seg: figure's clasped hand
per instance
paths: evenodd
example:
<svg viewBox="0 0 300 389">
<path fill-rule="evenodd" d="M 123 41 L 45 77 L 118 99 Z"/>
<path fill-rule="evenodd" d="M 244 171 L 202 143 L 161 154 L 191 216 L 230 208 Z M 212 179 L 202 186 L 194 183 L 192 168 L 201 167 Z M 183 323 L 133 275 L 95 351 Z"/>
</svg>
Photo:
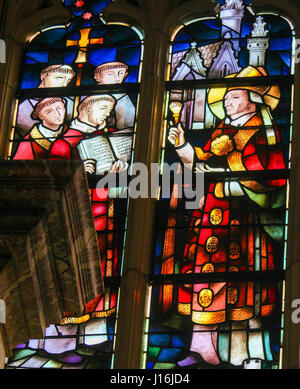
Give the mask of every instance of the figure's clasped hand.
<svg viewBox="0 0 300 389">
<path fill-rule="evenodd" d="M 90 159 L 83 161 L 84 167 L 84 168 L 87 173 L 94 174 L 96 170 L 96 161 L 92 159 Z"/>
<path fill-rule="evenodd" d="M 225 156 L 229 154 L 233 149 L 234 148 L 232 140 L 230 139 L 228 135 L 223 135 L 219 137 L 218 137 L 214 140 L 211 143 L 211 152 L 217 156 Z"/>
<path fill-rule="evenodd" d="M 129 165 L 126 161 L 118 160 L 116 161 L 115 161 L 110 170 L 110 173 L 119 173 L 124 172 L 127 168 L 128 170 Z"/>
<path fill-rule="evenodd" d="M 168 139 L 172 145 L 176 146 L 174 147 L 179 147 L 184 145 L 185 144 L 185 140 L 184 131 L 180 123 L 179 122 L 178 127 L 171 127 L 169 131 Z"/>
</svg>

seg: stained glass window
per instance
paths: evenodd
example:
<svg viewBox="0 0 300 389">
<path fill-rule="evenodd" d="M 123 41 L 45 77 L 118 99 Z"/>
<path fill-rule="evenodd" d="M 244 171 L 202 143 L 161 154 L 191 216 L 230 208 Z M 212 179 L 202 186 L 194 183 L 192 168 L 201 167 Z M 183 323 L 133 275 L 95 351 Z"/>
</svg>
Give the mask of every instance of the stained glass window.
<svg viewBox="0 0 300 389">
<path fill-rule="evenodd" d="M 218 2 L 216 18 L 208 17 L 190 21 L 176 28 L 170 42 L 168 79 L 166 86 L 164 141 L 161 157 L 162 180 L 169 165 L 176 163 L 172 190 L 161 189 L 158 202 L 150 288 L 145 329 L 144 354 L 144 367 L 150 369 L 165 369 L 182 368 L 277 369 L 281 364 L 282 327 L 287 227 L 287 197 L 289 181 L 294 66 L 292 58 L 295 37 L 292 25 L 288 20 L 275 13 L 254 13 L 249 1 L 227 0 Z M 175 175 L 186 170 L 192 172 L 193 182 L 183 183 L 175 180 Z M 196 205 L 189 208 L 190 194 L 202 190 L 201 198 L 195 197 Z M 197 175 L 204 175 L 204 185 L 197 188 Z"/>
<path fill-rule="evenodd" d="M 85 306 L 82 316 L 76 317 L 68 312 L 61 323 L 55 323 L 46 330 L 45 339 L 31 340 L 26 344 L 17 346 L 13 356 L 8 362 L 7 367 L 96 367 L 111 368 L 119 287 L 121 274 L 128 202 L 128 198 L 119 198 L 117 185 L 113 190 L 114 196 L 106 189 L 96 190 L 97 182 L 109 172 L 119 173 L 128 169 L 133 158 L 136 129 L 136 120 L 143 53 L 143 35 L 135 26 L 122 23 L 106 23 L 101 12 L 112 0 L 92 0 L 88 1 L 66 0 L 62 3 L 72 14 L 69 24 L 49 27 L 35 33 L 27 46 L 24 58 L 24 64 L 17 96 L 17 110 L 9 148 L 9 159 L 39 159 L 58 160 L 81 159 L 88 176 L 93 215 L 97 232 L 106 292 Z"/>
<path fill-rule="evenodd" d="M 50 368 L 61 369 L 111 369 L 113 351 L 113 347 L 115 328 L 115 317 L 111 314 L 111 309 L 104 307 L 105 300 L 115 304 L 116 295 L 101 296 L 93 303 L 94 307 L 81 317 L 65 317 L 61 323 L 49 326 L 46 330 L 44 339 L 33 339 L 26 343 L 17 345 L 14 350 L 6 365 L 6 369 Z"/>
</svg>

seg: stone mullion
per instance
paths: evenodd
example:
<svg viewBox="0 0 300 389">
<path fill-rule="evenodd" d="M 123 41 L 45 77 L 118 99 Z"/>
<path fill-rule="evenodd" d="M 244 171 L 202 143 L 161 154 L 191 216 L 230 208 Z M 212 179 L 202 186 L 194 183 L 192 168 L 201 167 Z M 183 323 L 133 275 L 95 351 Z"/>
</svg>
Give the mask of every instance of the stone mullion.
<svg viewBox="0 0 300 389">
<path fill-rule="evenodd" d="M 136 369 L 141 368 L 141 363 L 146 297 L 153 241 L 153 232 L 156 200 L 151 198 L 130 200 L 129 207 L 124 269 L 121 284 L 114 369 Z M 148 15 L 149 30 L 146 36 L 145 45 L 144 65 L 141 89 L 134 162 L 144 163 L 150 172 L 151 164 L 159 161 L 160 146 L 161 146 L 165 81 L 165 72 L 167 60 L 167 53 L 168 37 L 152 23 L 157 17 Z M 151 187 L 149 183 L 149 193 Z"/>
<path fill-rule="evenodd" d="M 5 38 L 6 50 L 6 64 L 0 64 L 0 86 L 0 115 L 1 119 L 0 124 L 0 157 L 5 157 L 8 149 L 9 139 L 11 132 L 14 108 L 15 95 L 19 78 L 20 67 L 22 55 L 22 46 L 11 37 Z"/>
<path fill-rule="evenodd" d="M 6 351 L 8 347 L 6 341 L 4 328 L 5 324 L 4 323 L 0 323 L 0 369 L 4 369 L 5 367 L 5 360 L 7 352 L 8 351 Z"/>
<path fill-rule="evenodd" d="M 300 324 L 294 321 L 292 315 L 296 308 L 291 306 L 294 300 L 300 300 L 300 269 L 299 246 L 300 214 L 300 200 L 298 191 L 300 186 L 300 134 L 298 130 L 300 119 L 299 107 L 300 105 L 300 64 L 298 63 L 295 68 L 294 96 L 293 119 L 294 123 L 293 128 L 291 163 L 290 190 L 289 203 L 288 234 L 287 257 L 287 267 L 285 280 L 286 288 L 285 293 L 284 316 L 283 358 L 282 363 L 282 369 L 300 369 Z M 298 17 L 296 21 L 295 29 L 298 37 L 300 26 L 300 18 Z M 297 318 L 300 319 L 299 313 Z"/>
<path fill-rule="evenodd" d="M 0 38 L 4 38 L 6 53 L 5 52 L 6 63 L 0 63 L 0 143 L 0 159 L 5 158 L 8 148 L 9 138 L 11 133 L 12 117 L 15 95 L 20 68 L 22 52 L 22 46 L 11 37 L 5 36 L 5 24 L 0 25 L 3 36 Z M 0 369 L 4 369 L 5 365 L 5 359 L 7 352 L 7 344 L 5 338 L 4 324 L 0 324 Z M 2 3 L 2 11 L 7 11 L 7 3 Z M 2 21 L 5 22 L 7 14 L 3 15 Z"/>
</svg>

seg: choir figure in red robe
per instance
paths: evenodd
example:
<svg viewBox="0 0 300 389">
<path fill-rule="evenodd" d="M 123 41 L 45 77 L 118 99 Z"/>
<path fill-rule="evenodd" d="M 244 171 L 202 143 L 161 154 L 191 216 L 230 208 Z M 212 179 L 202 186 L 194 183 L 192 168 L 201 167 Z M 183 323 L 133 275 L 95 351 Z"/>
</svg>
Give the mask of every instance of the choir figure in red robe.
<svg viewBox="0 0 300 389">
<path fill-rule="evenodd" d="M 285 190 L 286 179 L 266 179 L 260 181 L 252 179 L 222 180 L 209 183 L 201 207 L 194 211 L 191 223 L 193 237 L 186 243 L 184 255 L 185 265 L 184 271 L 199 273 L 275 270 L 273 239 L 258 222 L 258 209 L 265 210 L 278 208 L 283 204 L 279 201 L 280 193 Z M 195 161 L 200 161 L 210 169 L 216 168 L 231 171 L 261 171 L 285 168 L 278 131 L 270 113 L 270 109 L 275 109 L 279 101 L 280 93 L 279 88 L 267 86 L 259 87 L 239 87 L 210 89 L 208 100 L 211 109 L 222 121 L 203 148 L 193 146 L 185 140 L 185 134 L 180 124 L 170 130 L 168 139 L 174 146 L 183 163 L 191 167 Z M 259 331 L 261 319 L 271 315 L 276 303 L 274 286 L 267 286 L 258 291 L 252 281 L 240 282 L 211 282 L 195 284 L 192 288 L 184 287 L 179 288 L 178 303 L 178 314 L 191 316 L 194 326 L 189 355 L 177 363 L 181 368 L 203 362 L 213 365 L 219 365 L 222 361 L 218 347 L 218 326 L 224 323 L 230 323 L 232 329 L 230 341 L 231 349 L 228 362 L 233 365 L 246 367 L 250 360 L 260 361 L 270 359 L 271 351 L 264 338 L 263 331 Z M 251 66 L 232 76 L 239 77 L 266 76 L 264 69 Z M 256 344 L 255 351 L 249 356 L 248 341 Z M 246 328 L 254 330 L 247 337 Z"/>
<path fill-rule="evenodd" d="M 47 159 L 50 148 L 52 144 L 58 136 L 62 134 L 64 130 L 63 126 L 66 113 L 66 100 L 59 97 L 47 98 L 42 100 L 36 105 L 34 110 L 31 115 L 32 119 L 39 122 L 32 127 L 24 138 L 20 143 L 14 157 L 15 160 Z"/>
<path fill-rule="evenodd" d="M 122 134 L 125 132 L 107 127 L 107 120 L 110 116 L 115 104 L 115 100 L 113 96 L 109 95 L 97 95 L 84 98 L 78 108 L 78 117 L 72 121 L 71 125 L 62 138 L 57 140 L 52 146 L 49 155 L 50 160 L 78 159 L 82 158 L 86 171 L 91 174 L 101 171 L 117 172 L 128 167 L 126 160 L 117 160 L 111 163 L 109 157 L 105 152 L 104 146 L 101 146 L 104 140 L 108 138 L 113 134 Z M 94 201 L 93 210 L 96 230 L 100 233 L 110 228 L 110 220 L 112 220 L 113 213 L 111 209 L 112 203 L 108 201 L 108 196 L 107 189 L 98 190 L 93 190 Z M 110 276 L 117 275 L 117 247 L 107 252 L 103 252 L 109 263 L 109 270 L 105 261 L 103 261 L 103 276 Z M 98 160 L 89 157 L 90 145 L 84 146 L 88 140 L 92 140 L 96 146 L 103 147 L 103 151 Z M 104 250 L 107 245 L 105 234 L 99 234 L 99 239 L 100 251 Z M 129 142 L 133 141 L 130 135 Z M 116 241 L 113 245 L 116 246 Z"/>
<path fill-rule="evenodd" d="M 84 166 L 86 171 L 91 174 L 101 171 L 119 172 L 128 167 L 126 160 L 117 160 L 111 164 L 110 163 L 107 155 L 101 155 L 97 161 L 95 158 L 89 158 L 89 150 L 87 146 L 83 147 L 83 143 L 90 140 L 94 141 L 94 145 L 101 144 L 102 141 L 113 134 L 123 134 L 125 131 L 119 131 L 113 128 L 107 128 L 107 121 L 115 105 L 115 100 L 113 96 L 109 95 L 97 95 L 84 98 L 78 108 L 78 117 L 72 121 L 69 130 L 67 130 L 62 138 L 53 143 L 49 155 L 49 160 L 83 159 Z M 118 253 L 118 241 L 116 232 L 114 232 L 114 205 L 113 200 L 108 200 L 108 189 L 91 189 L 92 201 L 92 207 L 102 262 L 102 272 L 103 276 L 116 276 L 118 273 L 117 267 Z M 116 302 L 112 300 L 106 302 L 105 309 L 109 312 L 114 311 Z M 92 309 L 88 303 L 84 310 L 86 314 Z M 129 139 L 132 141 L 131 134 Z M 115 292 L 110 292 L 114 295 Z"/>
<path fill-rule="evenodd" d="M 41 89 L 46 88 L 63 88 L 68 86 L 74 77 L 75 73 L 70 65 L 58 64 L 48 66 L 41 71 L 40 78 L 40 83 L 37 87 Z M 39 101 L 39 98 L 34 98 L 26 99 L 20 102 L 18 108 L 18 127 L 26 132 L 35 125 L 35 119 L 32 119 L 31 112 L 34 111 L 36 105 Z M 68 97 L 64 97 L 67 103 L 66 107 L 67 111 L 66 114 L 66 118 L 68 121 L 72 119 L 72 113 L 73 107 L 72 100 Z"/>
</svg>

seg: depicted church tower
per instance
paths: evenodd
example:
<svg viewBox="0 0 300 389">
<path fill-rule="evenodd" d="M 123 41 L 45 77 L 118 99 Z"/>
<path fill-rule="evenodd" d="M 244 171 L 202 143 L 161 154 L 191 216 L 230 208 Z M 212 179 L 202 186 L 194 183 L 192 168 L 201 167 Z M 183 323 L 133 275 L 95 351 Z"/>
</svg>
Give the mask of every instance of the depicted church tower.
<svg viewBox="0 0 300 389">
<path fill-rule="evenodd" d="M 244 15 L 244 5 L 242 0 L 225 0 L 225 4 L 220 7 L 220 18 L 222 21 L 222 37 L 231 35 L 232 42 L 236 55 L 238 55 L 240 48 L 240 41 L 241 25 L 242 19 Z"/>
<path fill-rule="evenodd" d="M 249 60 L 249 65 L 256 66 L 265 66 L 265 57 L 266 51 L 269 46 L 269 39 L 268 35 L 269 31 L 265 29 L 265 23 L 262 16 L 258 16 L 256 19 L 256 23 L 254 23 L 254 28 L 251 33 L 251 37 L 248 38 L 247 47 L 250 53 Z"/>
</svg>

